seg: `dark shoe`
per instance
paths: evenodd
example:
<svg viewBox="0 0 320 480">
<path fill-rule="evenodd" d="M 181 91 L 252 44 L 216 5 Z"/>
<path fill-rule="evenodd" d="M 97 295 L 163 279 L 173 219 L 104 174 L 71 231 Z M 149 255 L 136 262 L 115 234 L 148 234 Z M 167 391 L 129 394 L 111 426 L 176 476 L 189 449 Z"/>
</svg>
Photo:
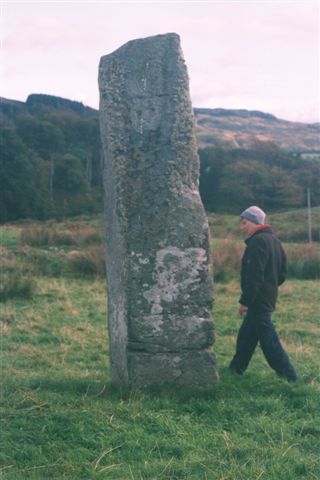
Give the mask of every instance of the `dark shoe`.
<svg viewBox="0 0 320 480">
<path fill-rule="evenodd" d="M 287 381 L 290 383 L 294 383 L 297 382 L 297 377 L 293 378 L 294 377 L 287 377 Z"/>
<path fill-rule="evenodd" d="M 285 379 L 286 380 L 290 383 L 295 383 L 297 380 L 297 376 L 295 371 L 293 370 L 288 373 L 277 372 L 277 375 L 281 378 Z"/>
<path fill-rule="evenodd" d="M 234 367 L 235 366 L 229 366 L 228 369 L 230 371 L 233 373 L 237 374 L 238 375 L 243 375 L 243 371 L 239 369 Z"/>
</svg>

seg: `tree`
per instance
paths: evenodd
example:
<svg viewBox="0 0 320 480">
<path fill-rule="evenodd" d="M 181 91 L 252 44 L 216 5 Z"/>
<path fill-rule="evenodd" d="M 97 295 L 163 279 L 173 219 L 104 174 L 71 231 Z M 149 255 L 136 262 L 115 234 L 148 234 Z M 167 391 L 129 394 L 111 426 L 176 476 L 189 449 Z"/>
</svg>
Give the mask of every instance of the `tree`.
<svg viewBox="0 0 320 480">
<path fill-rule="evenodd" d="M 272 195 L 270 195 L 269 204 L 271 208 L 288 207 L 297 207 L 302 206 L 303 202 L 303 191 L 301 187 L 296 183 L 293 175 L 288 175 L 288 173 L 277 167 L 273 167 L 270 171 L 271 176 L 271 187 Z"/>
<path fill-rule="evenodd" d="M 199 150 L 200 162 L 200 183 L 199 188 L 201 197 L 206 209 L 209 211 L 217 210 L 223 206 L 223 201 L 220 196 L 220 188 L 221 178 L 225 169 L 232 161 L 230 154 L 228 151 L 218 147 L 211 147 Z"/>
<path fill-rule="evenodd" d="M 50 160 L 53 152 L 55 153 L 63 151 L 65 144 L 64 135 L 60 128 L 53 124 L 45 120 L 38 119 L 28 114 L 24 114 L 17 117 L 17 132 L 25 144 L 30 148 L 37 152 L 38 155 L 45 160 Z"/>
<path fill-rule="evenodd" d="M 305 160 L 301 158 L 300 161 L 300 168 L 295 171 L 293 175 L 296 182 L 300 187 L 303 192 L 303 205 L 305 205 L 306 199 L 306 192 L 308 188 L 310 189 L 311 199 L 311 205 L 315 206 L 320 204 L 320 161 L 316 159 L 311 159 Z"/>
<path fill-rule="evenodd" d="M 0 167 L 1 171 L 0 180 L 0 218 L 1 222 L 18 219 L 35 217 L 40 218 L 45 218 L 48 213 L 48 194 L 46 188 L 46 181 L 45 166 L 39 157 L 33 152 L 25 146 L 18 136 L 11 129 L 3 128 L 1 138 L 1 154 Z"/>
<path fill-rule="evenodd" d="M 70 154 L 66 154 L 60 157 L 56 157 L 55 162 L 56 166 L 55 170 L 53 183 L 54 187 L 54 200 L 58 213 L 63 216 L 81 213 L 85 207 L 89 200 L 88 195 L 89 186 L 81 160 L 77 157 Z"/>
<path fill-rule="evenodd" d="M 240 208 L 244 208 L 251 203 L 257 204 L 266 209 L 277 209 L 287 207 L 298 207 L 304 205 L 304 193 L 307 187 L 312 190 L 312 204 L 315 205 L 320 202 L 320 162 L 303 161 L 299 156 L 283 150 L 270 142 L 257 142 L 252 150 L 235 149 L 227 151 L 216 147 L 200 150 L 200 192 L 205 208 L 211 211 L 222 211 L 236 213 Z"/>
</svg>

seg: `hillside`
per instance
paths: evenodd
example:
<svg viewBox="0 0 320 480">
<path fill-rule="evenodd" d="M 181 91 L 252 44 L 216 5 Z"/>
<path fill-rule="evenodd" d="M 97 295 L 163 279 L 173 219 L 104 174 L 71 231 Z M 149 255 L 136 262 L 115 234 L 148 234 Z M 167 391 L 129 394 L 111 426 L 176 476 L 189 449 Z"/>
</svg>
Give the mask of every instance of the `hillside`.
<svg viewBox="0 0 320 480">
<path fill-rule="evenodd" d="M 57 112 L 61 112 L 65 113 L 68 112 L 81 117 L 96 118 L 98 113 L 96 110 L 86 106 L 79 102 L 49 95 L 39 94 L 30 94 L 25 102 L 17 101 L 0 97 L 0 117 L 1 121 L 9 120 L 11 121 L 15 121 L 16 117 L 22 114 L 28 114 L 36 116 L 44 116 L 51 113 Z"/>
<path fill-rule="evenodd" d="M 0 167 L 0 223 L 25 218 L 48 219 L 101 211 L 103 203 L 102 175 L 102 152 L 100 138 L 98 111 L 75 101 L 47 95 L 31 94 L 26 102 L 4 99 L 0 101 L 1 150 Z M 269 114 L 255 111 L 215 109 L 195 109 L 196 131 L 199 146 L 200 168 L 200 192 L 205 208 L 209 211 L 235 212 L 251 203 L 255 203 L 266 209 L 297 208 L 305 205 L 306 188 L 310 189 L 312 206 L 320 205 L 319 164 L 320 146 L 319 125 L 309 125 L 280 120 Z"/>
<path fill-rule="evenodd" d="M 248 150 L 253 148 L 257 142 L 263 142 L 270 141 L 285 150 L 293 152 L 320 152 L 320 124 L 308 124 L 288 121 L 279 119 L 272 115 L 257 111 L 216 109 L 194 109 L 197 122 L 196 132 L 200 148 L 214 145 L 229 149 L 234 149 L 239 148 Z"/>
<path fill-rule="evenodd" d="M 85 106 L 81 103 L 47 95 L 30 95 L 26 102 L 2 99 L 0 103 L 1 151 L 0 167 L 1 171 L 0 182 L 0 221 L 8 221 L 21 218 L 36 218 L 40 219 L 73 215 L 100 210 L 102 202 L 101 150 L 98 117 L 97 111 Z"/>
<path fill-rule="evenodd" d="M 292 152 L 303 152 L 307 153 L 320 152 L 320 124 L 307 124 L 282 120 L 270 114 L 257 111 L 241 110 L 194 108 L 196 123 L 196 133 L 199 147 L 216 146 L 228 149 L 253 149 L 257 142 L 272 142 L 282 149 Z M 17 115 L 25 113 L 42 116 L 51 112 L 68 112 L 83 118 L 97 118 L 99 112 L 92 108 L 84 106 L 82 103 L 48 95 L 31 94 L 25 103 L 18 101 L 0 98 L 0 115 L 7 120 L 13 120 Z"/>
</svg>

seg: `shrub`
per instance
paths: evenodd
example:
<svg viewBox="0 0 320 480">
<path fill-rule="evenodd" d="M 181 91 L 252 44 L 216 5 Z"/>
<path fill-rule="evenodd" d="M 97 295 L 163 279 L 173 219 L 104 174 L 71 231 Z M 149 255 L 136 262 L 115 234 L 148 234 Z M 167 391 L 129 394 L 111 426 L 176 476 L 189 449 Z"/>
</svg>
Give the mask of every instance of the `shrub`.
<svg viewBox="0 0 320 480">
<path fill-rule="evenodd" d="M 102 243 L 103 237 L 103 235 L 100 229 L 88 226 L 80 228 L 75 228 L 77 229 L 73 230 L 73 234 L 75 237 L 78 245 L 90 245 Z"/>
<path fill-rule="evenodd" d="M 243 253 L 244 248 L 242 244 L 236 242 L 231 240 L 221 240 L 221 241 L 213 243 L 213 254 L 214 276 L 214 280 L 218 282 L 223 282 L 228 281 L 232 277 L 239 274 L 241 258 Z"/>
<path fill-rule="evenodd" d="M 53 229 L 50 237 L 49 244 L 50 246 L 67 245 L 73 245 L 77 243 L 77 239 L 76 238 L 73 234 L 72 232 L 66 230 L 66 231 L 61 230 Z"/>
<path fill-rule="evenodd" d="M 320 279 L 320 250 L 318 244 L 312 244 L 296 245 L 288 244 L 284 246 L 288 259 L 288 277 L 300 279 Z M 216 282 L 223 282 L 227 281 L 234 276 L 239 275 L 242 253 L 243 255 L 244 245 L 238 242 L 226 239 L 221 241 L 213 241 L 213 250 L 214 278 Z"/>
<path fill-rule="evenodd" d="M 37 246 L 48 245 L 50 237 L 50 230 L 46 227 L 42 226 L 28 225 L 21 230 L 20 242 L 22 245 Z"/>
<path fill-rule="evenodd" d="M 20 241 L 22 245 L 27 245 L 35 247 L 43 246 L 64 245 L 72 245 L 77 243 L 74 236 L 71 231 L 65 230 L 59 230 L 49 224 L 44 225 L 29 225 L 23 228 L 21 232 Z"/>
<path fill-rule="evenodd" d="M 35 290 L 36 284 L 35 280 L 31 273 L 22 266 L 18 266 L 15 261 L 10 261 L 10 262 L 2 266 L 1 270 L 0 293 L 0 301 L 4 302 L 11 298 L 21 297 L 26 298 L 31 298 L 33 295 Z"/>
<path fill-rule="evenodd" d="M 0 301 L 5 301 L 10 298 L 19 297 L 30 298 L 33 296 L 35 288 L 35 279 L 29 276 L 22 277 L 20 273 L 10 273 L 8 272 L 2 276 L 0 287 Z"/>
<path fill-rule="evenodd" d="M 65 270 L 65 256 L 61 256 L 55 252 L 39 251 L 34 250 L 27 253 L 25 260 L 30 266 L 34 274 L 52 277 L 59 276 L 63 274 Z"/>
<path fill-rule="evenodd" d="M 57 228 L 50 222 L 43 225 L 28 225 L 23 228 L 21 232 L 20 239 L 20 244 L 36 247 L 46 246 L 77 245 L 90 245 L 100 243 L 102 242 L 103 235 L 100 229 L 92 227 L 82 227 L 78 225 L 74 227 L 65 228 L 61 227 Z"/>
<path fill-rule="evenodd" d="M 305 226 L 298 226 L 294 228 L 290 227 L 285 228 L 284 227 L 277 229 L 277 234 L 280 240 L 284 242 L 304 242 L 308 241 L 308 232 Z M 319 236 L 319 232 L 316 228 L 312 228 L 312 239 L 317 242 L 320 240 Z"/>
<path fill-rule="evenodd" d="M 316 245 L 312 244 L 308 244 L 303 246 L 299 248 L 297 246 L 293 247 L 287 249 L 288 263 L 288 276 L 293 278 L 302 279 L 320 279 L 320 252 Z"/>
<path fill-rule="evenodd" d="M 95 247 L 88 248 L 88 250 L 84 252 L 76 251 L 78 252 L 70 252 L 67 259 L 67 267 L 68 271 L 74 274 L 78 275 L 91 276 L 95 275 L 103 277 L 106 275 L 105 258 L 105 254 L 103 246 L 97 246 Z"/>
</svg>

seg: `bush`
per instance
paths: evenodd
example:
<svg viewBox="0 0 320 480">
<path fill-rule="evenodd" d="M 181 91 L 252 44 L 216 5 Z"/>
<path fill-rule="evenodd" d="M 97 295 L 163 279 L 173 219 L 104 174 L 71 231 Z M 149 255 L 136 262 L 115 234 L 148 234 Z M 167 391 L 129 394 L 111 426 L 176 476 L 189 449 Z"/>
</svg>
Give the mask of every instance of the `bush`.
<svg viewBox="0 0 320 480">
<path fill-rule="evenodd" d="M 299 226 L 295 228 L 286 227 L 288 228 L 283 227 L 278 229 L 277 232 L 279 239 L 284 242 L 308 242 L 308 232 L 305 226 Z M 316 228 L 312 228 L 312 239 L 318 243 L 320 239 L 319 236 L 319 232 Z"/>
<path fill-rule="evenodd" d="M 105 252 L 103 246 L 90 247 L 86 252 L 76 251 L 78 252 L 70 252 L 67 261 L 67 270 L 72 273 L 77 275 L 92 276 L 96 275 L 98 276 L 105 277 L 106 273 L 105 260 Z"/>
<path fill-rule="evenodd" d="M 20 241 L 22 245 L 27 245 L 35 247 L 43 246 L 64 245 L 72 245 L 78 243 L 71 231 L 65 230 L 59 230 L 47 224 L 48 225 L 30 225 L 23 228 L 21 232 Z"/>
<path fill-rule="evenodd" d="M 302 279 L 320 279 L 320 253 L 319 249 L 313 244 L 309 244 L 299 248 L 288 248 L 287 252 L 288 258 L 288 276 L 293 278 Z"/>
<path fill-rule="evenodd" d="M 26 298 L 31 298 L 34 293 L 36 285 L 35 279 L 28 273 L 19 268 L 15 270 L 12 267 L 2 271 L 0 286 L 0 301 L 4 302 L 11 298 L 21 297 Z"/>
<path fill-rule="evenodd" d="M 96 244 L 101 244 L 103 240 L 103 235 L 100 229 L 88 226 L 84 227 L 82 227 L 76 226 L 78 227 L 72 230 L 72 231 L 78 245 L 84 245 L 84 246 Z"/>
<path fill-rule="evenodd" d="M 52 277 L 58 276 L 62 275 L 65 271 L 65 256 L 62 256 L 55 252 L 45 251 L 38 251 L 34 250 L 27 253 L 25 260 L 30 266 L 34 274 L 38 275 L 42 275 Z"/>
<path fill-rule="evenodd" d="M 222 240 L 213 243 L 213 249 L 212 247 L 213 255 L 214 277 L 215 282 L 226 282 L 232 277 L 239 274 L 242 254 L 243 254 L 244 247 L 241 242 L 241 244 L 231 240 Z"/>
<path fill-rule="evenodd" d="M 36 247 L 46 246 L 77 245 L 90 245 L 100 243 L 102 242 L 103 235 L 100 230 L 101 229 L 90 227 L 80 227 L 77 225 L 74 227 L 65 228 L 61 227 L 57 228 L 51 222 L 43 225 L 39 225 L 35 224 L 26 226 L 22 229 L 20 237 L 20 244 Z"/>
<path fill-rule="evenodd" d="M 310 244 L 298 245 L 287 244 L 284 246 L 287 254 L 288 262 L 288 277 L 300 279 L 320 279 L 320 250 L 318 244 Z M 241 259 L 244 249 L 244 245 L 238 242 L 230 240 L 222 240 L 220 241 L 214 241 L 212 250 L 213 252 L 214 278 L 215 282 L 225 282 L 236 275 L 239 276 L 241 264 Z"/>
<path fill-rule="evenodd" d="M 33 296 L 35 288 L 35 280 L 29 276 L 23 277 L 18 273 L 13 274 L 8 272 L 2 276 L 0 287 L 0 301 L 4 302 L 10 298 L 21 297 L 26 298 L 30 298 Z"/>
<path fill-rule="evenodd" d="M 47 227 L 41 226 L 30 225 L 23 228 L 21 232 L 20 238 L 20 242 L 22 245 L 37 246 L 49 245 L 50 235 L 50 231 Z"/>
</svg>

